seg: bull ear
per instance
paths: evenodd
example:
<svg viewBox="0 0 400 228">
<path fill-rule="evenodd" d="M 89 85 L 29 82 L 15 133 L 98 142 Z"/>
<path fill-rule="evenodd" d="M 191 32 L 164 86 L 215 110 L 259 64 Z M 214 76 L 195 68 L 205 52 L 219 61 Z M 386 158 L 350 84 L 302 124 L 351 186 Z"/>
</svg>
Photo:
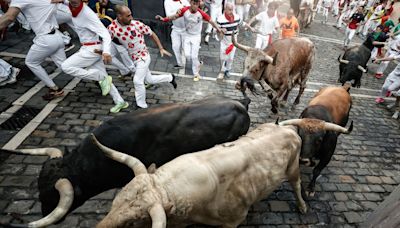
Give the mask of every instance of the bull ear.
<svg viewBox="0 0 400 228">
<path fill-rule="evenodd" d="M 147 168 L 148 173 L 151 174 L 155 173 L 156 169 L 156 165 L 157 164 L 153 163 Z"/>
</svg>

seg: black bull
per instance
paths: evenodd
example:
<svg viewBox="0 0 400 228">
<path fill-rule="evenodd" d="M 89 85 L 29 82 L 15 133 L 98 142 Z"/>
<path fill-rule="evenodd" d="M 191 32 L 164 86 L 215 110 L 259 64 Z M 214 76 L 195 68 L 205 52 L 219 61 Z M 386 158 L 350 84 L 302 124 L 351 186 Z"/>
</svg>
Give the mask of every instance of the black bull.
<svg viewBox="0 0 400 228">
<path fill-rule="evenodd" d="M 240 136 L 247 133 L 250 123 L 247 107 L 250 102 L 248 98 L 240 102 L 221 97 L 211 98 L 184 104 L 169 104 L 143 110 L 116 117 L 104 123 L 92 132 L 106 146 L 138 158 L 148 167 L 153 163 L 159 166 L 185 153 L 200 151 L 221 143 L 235 140 Z M 80 206 L 88 199 L 107 190 L 125 186 L 133 177 L 133 172 L 127 166 L 106 157 L 103 153 L 87 136 L 77 149 L 62 158 L 52 158 L 45 162 L 40 173 L 38 182 L 39 188 L 39 198 L 41 202 L 43 215 L 47 215 L 55 209 L 59 200 L 59 192 L 54 188 L 55 182 L 61 178 L 66 178 L 72 183 L 74 195 L 72 206 L 68 209 L 68 213 Z"/>
</svg>

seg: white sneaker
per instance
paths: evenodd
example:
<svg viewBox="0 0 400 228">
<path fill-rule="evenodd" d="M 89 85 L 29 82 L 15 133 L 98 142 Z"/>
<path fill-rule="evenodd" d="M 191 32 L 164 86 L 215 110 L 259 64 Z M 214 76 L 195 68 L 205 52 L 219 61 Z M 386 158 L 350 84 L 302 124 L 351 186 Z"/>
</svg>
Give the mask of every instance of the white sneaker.
<svg viewBox="0 0 400 228">
<path fill-rule="evenodd" d="M 399 115 L 399 111 L 397 111 L 393 114 L 392 118 L 394 119 L 398 119 Z"/>
<path fill-rule="evenodd" d="M 0 86 L 3 86 L 7 84 L 12 84 L 16 82 L 18 80 L 16 79 L 18 74 L 20 73 L 20 69 L 15 67 L 12 67 L 11 69 L 11 73 L 9 77 L 7 77 L 9 78 L 5 80 L 1 82 L 0 81 Z"/>
<path fill-rule="evenodd" d="M 207 45 L 209 42 L 210 35 L 207 33 L 204 40 L 204 41 Z"/>
</svg>

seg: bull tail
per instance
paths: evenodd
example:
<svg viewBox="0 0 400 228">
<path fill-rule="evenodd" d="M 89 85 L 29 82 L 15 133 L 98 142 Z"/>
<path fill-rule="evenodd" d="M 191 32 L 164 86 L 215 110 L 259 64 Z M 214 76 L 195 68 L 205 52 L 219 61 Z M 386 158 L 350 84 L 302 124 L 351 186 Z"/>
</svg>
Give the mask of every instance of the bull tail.
<svg viewBox="0 0 400 228">
<path fill-rule="evenodd" d="M 247 88 L 251 91 L 253 95 L 258 95 L 258 91 L 257 93 L 255 86 L 254 81 L 253 79 L 246 76 L 247 77 L 242 77 L 240 80 L 240 86 L 242 91 L 245 91 L 246 87 Z"/>
</svg>

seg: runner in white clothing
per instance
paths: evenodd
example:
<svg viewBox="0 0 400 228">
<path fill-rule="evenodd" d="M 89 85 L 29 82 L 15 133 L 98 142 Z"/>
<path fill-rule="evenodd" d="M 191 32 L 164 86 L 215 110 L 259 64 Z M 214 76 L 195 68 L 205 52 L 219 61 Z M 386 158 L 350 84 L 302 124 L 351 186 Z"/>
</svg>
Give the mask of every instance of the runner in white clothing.
<svg viewBox="0 0 400 228">
<path fill-rule="evenodd" d="M 221 15 L 222 15 L 222 11 L 223 5 L 222 7 L 223 0 L 211 0 L 210 9 L 210 14 L 211 20 L 216 21 L 217 18 Z M 207 27 L 205 31 L 206 35 L 204 41 L 207 45 L 208 44 L 210 36 L 210 34 L 212 31 L 212 26 L 211 24 L 207 24 Z M 217 37 L 215 36 L 214 36 L 215 38 Z"/>
<path fill-rule="evenodd" d="M 272 43 L 272 34 L 278 32 L 278 31 L 280 27 L 279 21 L 275 13 L 276 10 L 274 4 L 269 4 L 267 10 L 260 13 L 251 19 L 248 24 L 246 24 L 251 30 L 252 32 L 257 33 L 257 36 L 255 48 L 264 49 L 271 43 Z M 256 20 L 261 22 L 259 29 L 257 31 L 255 28 L 251 27 L 251 24 Z"/>
<path fill-rule="evenodd" d="M 170 82 L 176 90 L 177 84 L 175 80 L 175 76 L 172 74 L 156 75 L 152 75 L 149 69 L 151 58 L 144 40 L 144 35 L 149 35 L 159 48 L 161 57 L 165 55 L 172 56 L 169 52 L 165 50 L 156 34 L 146 25 L 139 21 L 133 20 L 133 18 L 130 10 L 127 6 L 117 5 L 116 7 L 117 17 L 108 28 L 113 38 L 118 39 L 121 44 L 127 49 L 136 67 L 136 71 L 133 80 L 135 88 L 135 92 L 136 104 L 138 108 L 147 108 L 148 106 L 146 102 L 146 92 L 144 84 L 145 81 L 151 84 L 155 84 L 165 82 Z"/>
<path fill-rule="evenodd" d="M 184 19 L 186 29 L 185 30 L 185 35 L 184 48 L 186 59 L 192 59 L 192 69 L 194 77 L 193 81 L 199 81 L 200 77 L 199 73 L 201 64 L 198 58 L 198 52 L 200 47 L 202 26 L 204 20 L 211 24 L 220 34 L 222 32 L 215 22 L 211 20 L 210 16 L 208 15 L 199 8 L 201 0 L 191 0 L 190 5 L 181 9 L 174 15 L 165 17 L 165 18 L 158 15 L 157 14 L 156 19 L 166 22 L 178 19 L 178 18 L 183 17 Z"/>
<path fill-rule="evenodd" d="M 171 35 L 172 47 L 172 48 L 174 52 L 177 63 L 174 67 L 176 69 L 182 69 L 183 67 L 183 54 L 182 56 L 185 33 L 185 29 L 186 31 L 185 25 L 184 18 L 181 17 L 171 22 L 173 23 Z M 182 8 L 190 5 L 188 1 L 186 0 L 165 0 L 164 3 L 165 12 L 166 16 L 172 16 L 176 14 L 178 10 L 182 9 Z"/>
<path fill-rule="evenodd" d="M 122 99 L 117 89 L 112 83 L 112 77 L 107 74 L 104 63 L 109 63 L 112 61 L 111 52 L 111 39 L 110 35 L 97 16 L 89 7 L 80 0 L 69 0 L 69 9 L 71 10 L 72 16 L 73 29 L 78 35 L 82 46 L 81 46 L 80 50 L 65 60 L 61 67 L 63 71 L 75 77 L 90 80 L 98 81 L 102 91 L 102 95 L 105 96 L 109 93 L 112 96 L 115 106 L 110 109 L 110 112 L 115 113 L 119 112 L 122 109 L 126 108 L 130 105 Z"/>
<path fill-rule="evenodd" d="M 64 44 L 61 33 L 58 30 L 58 26 L 55 15 L 56 9 L 56 0 L 13 0 L 10 4 L 8 11 L 4 15 L 0 17 L 0 30 L 4 29 L 15 20 L 20 12 L 24 14 L 36 36 L 33 40 L 33 44 L 28 52 L 25 63 L 31 71 L 49 87 L 48 93 L 43 96 L 43 100 L 51 100 L 64 94 L 63 90 L 58 87 L 49 76 L 41 64 L 47 57 L 51 57 L 55 64 L 59 67 L 66 58 L 64 50 Z"/>
<path fill-rule="evenodd" d="M 221 28 L 224 32 L 224 33 L 220 40 L 220 50 L 221 70 L 224 74 L 224 78 L 229 78 L 230 74 L 236 49 L 232 43 L 232 36 L 237 34 L 238 27 L 242 22 L 238 14 L 234 14 L 234 4 L 229 2 L 225 4 L 224 14 L 219 16 L 217 19 L 217 22 Z"/>
</svg>

